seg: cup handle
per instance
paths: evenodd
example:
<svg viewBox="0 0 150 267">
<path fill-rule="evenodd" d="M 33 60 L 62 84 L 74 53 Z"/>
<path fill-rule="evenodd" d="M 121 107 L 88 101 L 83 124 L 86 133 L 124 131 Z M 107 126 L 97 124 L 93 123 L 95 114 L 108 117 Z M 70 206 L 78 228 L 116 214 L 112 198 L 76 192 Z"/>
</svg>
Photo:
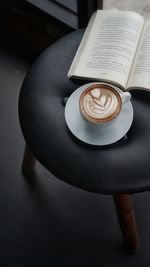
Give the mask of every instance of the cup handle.
<svg viewBox="0 0 150 267">
<path fill-rule="evenodd" d="M 131 98 L 131 94 L 128 92 L 124 92 L 120 94 L 122 100 L 122 104 L 124 104 L 128 102 L 128 100 L 129 102 Z"/>
</svg>

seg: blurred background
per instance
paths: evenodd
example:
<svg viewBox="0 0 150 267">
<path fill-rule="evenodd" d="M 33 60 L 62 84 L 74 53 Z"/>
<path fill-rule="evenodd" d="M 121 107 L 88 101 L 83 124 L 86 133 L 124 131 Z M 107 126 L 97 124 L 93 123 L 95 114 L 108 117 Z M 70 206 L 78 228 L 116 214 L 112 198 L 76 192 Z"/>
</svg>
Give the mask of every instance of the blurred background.
<svg viewBox="0 0 150 267">
<path fill-rule="evenodd" d="M 71 31 L 75 30 L 79 27 L 85 26 L 91 14 L 96 7 L 106 9 L 110 9 L 117 8 L 123 10 L 130 10 L 135 11 L 141 14 L 146 18 L 150 18 L 150 4 L 149 0 L 125 0 L 103 0 L 105 1 L 97 0 L 51 0 L 24 0 L 20 1 L 16 0 L 7 0 L 3 1 L 0 1 L 0 26 L 1 34 L 0 38 L 5 41 L 10 39 L 14 44 L 16 40 L 21 49 L 21 46 L 25 47 L 31 52 L 40 52 L 49 45 L 54 42 L 58 39 Z"/>
<path fill-rule="evenodd" d="M 128 10 L 137 12 L 142 15 L 146 18 L 150 18 L 150 1 L 148 0 L 125 0 L 127 1 L 119 0 L 104 0 L 103 5 L 104 9 L 108 9 L 117 8 L 121 10 Z"/>
</svg>

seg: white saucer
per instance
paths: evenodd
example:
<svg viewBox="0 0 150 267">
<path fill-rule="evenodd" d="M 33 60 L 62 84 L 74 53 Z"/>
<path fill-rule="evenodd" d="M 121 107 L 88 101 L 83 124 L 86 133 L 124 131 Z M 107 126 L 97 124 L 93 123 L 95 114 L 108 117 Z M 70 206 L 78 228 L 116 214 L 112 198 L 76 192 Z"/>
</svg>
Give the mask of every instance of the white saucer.
<svg viewBox="0 0 150 267">
<path fill-rule="evenodd" d="M 132 123 L 133 119 L 133 110 L 132 105 L 130 101 L 124 104 L 122 109 L 118 117 L 114 122 L 113 124 L 104 127 L 101 125 L 96 124 L 96 125 L 88 122 L 84 119 L 80 113 L 79 106 L 79 99 L 82 92 L 89 86 L 93 84 L 102 84 L 102 82 L 96 82 L 92 83 L 89 83 L 82 86 L 72 93 L 67 102 L 65 108 L 65 117 L 66 123 L 72 134 L 82 141 L 89 144 L 94 145 L 106 145 L 111 144 L 121 139 L 128 131 Z M 114 86 L 117 91 L 122 92 L 121 90 Z"/>
</svg>

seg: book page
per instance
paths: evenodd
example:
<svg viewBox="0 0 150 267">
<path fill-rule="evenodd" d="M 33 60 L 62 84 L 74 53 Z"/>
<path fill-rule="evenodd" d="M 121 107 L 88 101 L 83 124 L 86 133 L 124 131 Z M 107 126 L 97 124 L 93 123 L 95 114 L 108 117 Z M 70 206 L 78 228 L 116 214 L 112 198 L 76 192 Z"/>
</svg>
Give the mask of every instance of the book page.
<svg viewBox="0 0 150 267">
<path fill-rule="evenodd" d="M 128 88 L 133 87 L 141 89 L 141 88 L 144 89 L 150 90 L 150 20 L 146 22 L 144 28 L 139 45 L 137 52 L 132 69 L 131 76 L 130 74 L 129 80 L 127 86 Z"/>
<path fill-rule="evenodd" d="M 103 11 L 97 10 L 94 22 L 86 43 L 81 53 L 80 48 L 76 57 L 76 67 L 74 71 L 73 75 L 81 77 L 86 77 L 91 79 L 102 80 L 110 81 L 118 83 L 125 87 L 127 82 L 135 52 L 137 48 L 140 36 L 144 23 L 144 19 L 139 15 L 133 12 L 113 10 L 111 11 Z M 80 54 L 80 58 L 78 60 L 78 53 Z M 83 37 L 84 43 L 85 41 Z"/>
</svg>

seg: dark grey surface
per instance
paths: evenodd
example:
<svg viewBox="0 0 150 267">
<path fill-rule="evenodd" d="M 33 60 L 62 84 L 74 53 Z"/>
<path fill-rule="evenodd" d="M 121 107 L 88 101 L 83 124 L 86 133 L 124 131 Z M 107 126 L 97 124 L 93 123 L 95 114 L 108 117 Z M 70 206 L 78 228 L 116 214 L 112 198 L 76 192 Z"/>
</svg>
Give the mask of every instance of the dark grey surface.
<svg viewBox="0 0 150 267">
<path fill-rule="evenodd" d="M 67 267 L 76 266 L 109 267 L 113 266 L 118 267 L 150 267 L 150 255 L 149 251 L 150 243 L 150 193 L 145 193 L 134 195 L 135 211 L 140 235 L 141 247 L 138 255 L 129 255 L 123 249 L 122 245 L 123 243 L 111 196 L 98 195 L 79 190 L 60 181 L 46 171 L 43 167 L 38 164 L 36 170 L 35 176 L 27 179 L 21 175 L 21 165 L 24 142 L 18 121 L 17 106 L 19 92 L 22 81 L 28 67 L 27 63 L 13 54 L 1 48 L 0 51 L 0 155 L 0 266 L 5 267 L 26 267 L 30 266 L 34 267 L 47 267 L 45 266 L 58 267 L 63 266 Z"/>
</svg>

